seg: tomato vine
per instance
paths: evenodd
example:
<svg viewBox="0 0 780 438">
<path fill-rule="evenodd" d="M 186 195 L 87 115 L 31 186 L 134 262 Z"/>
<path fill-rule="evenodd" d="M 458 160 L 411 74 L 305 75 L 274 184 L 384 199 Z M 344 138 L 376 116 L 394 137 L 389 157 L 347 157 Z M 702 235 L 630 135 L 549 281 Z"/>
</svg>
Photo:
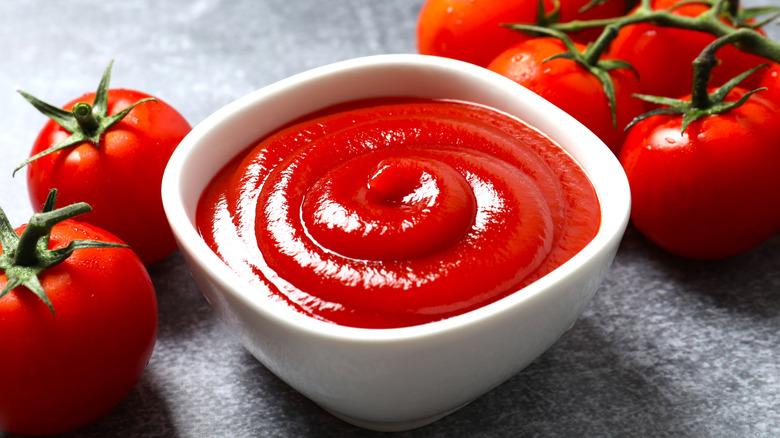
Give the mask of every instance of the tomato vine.
<svg viewBox="0 0 780 438">
<path fill-rule="evenodd" d="M 707 79 L 710 71 L 718 62 L 715 56 L 715 51 L 734 40 L 740 38 L 743 33 L 733 33 L 716 40 L 705 48 L 700 55 L 693 63 L 694 73 L 694 82 L 690 100 L 666 98 L 658 96 L 642 95 L 636 95 L 636 97 L 655 104 L 663 105 L 663 107 L 634 118 L 625 129 L 627 130 L 640 121 L 655 115 L 672 114 L 677 114 L 682 116 L 681 132 L 685 132 L 688 125 L 695 120 L 710 115 L 723 113 L 743 105 L 749 97 L 765 88 L 750 90 L 735 101 L 726 101 L 726 96 L 746 78 L 761 68 L 766 68 L 768 64 L 763 64 L 753 68 L 733 78 L 721 87 L 710 93 L 707 84 Z"/>
<path fill-rule="evenodd" d="M 708 33 L 716 37 L 716 41 L 705 48 L 700 56 L 693 62 L 694 78 L 691 88 L 693 97 L 686 114 L 716 114 L 741 105 L 744 101 L 722 104 L 722 98 L 728 91 L 711 96 L 706 92 L 711 71 L 717 64 L 715 51 L 727 45 L 732 45 L 744 52 L 754 54 L 766 59 L 780 63 L 780 45 L 756 30 L 780 16 L 780 7 L 741 8 L 738 0 L 684 0 L 667 9 L 653 10 L 651 0 L 641 0 L 641 4 L 629 14 L 619 17 L 591 20 L 576 20 L 564 23 L 557 23 L 547 19 L 534 25 L 520 24 L 504 24 L 508 28 L 533 35 L 544 34 L 570 41 L 567 35 L 598 27 L 605 28 L 598 38 L 581 54 L 568 43 L 569 54 L 563 55 L 583 65 L 602 82 L 605 92 L 610 98 L 611 109 L 614 122 L 615 116 L 613 84 L 606 71 L 617 68 L 633 68 L 629 63 L 618 60 L 611 60 L 606 64 L 600 60 L 622 28 L 633 24 L 648 23 L 663 27 L 671 27 Z M 709 7 L 700 14 L 693 17 L 673 14 L 671 10 L 691 3 L 704 4 Z M 644 95 L 642 99 L 656 103 L 673 105 L 677 112 L 681 107 L 678 100 L 655 98 Z M 768 14 L 773 14 L 768 19 L 756 22 L 756 18 Z M 736 77 L 742 79 L 748 76 L 747 72 Z M 733 88 L 739 80 L 735 83 L 730 81 L 729 89 Z M 702 111 L 694 112 L 690 108 L 696 108 Z M 721 103 L 716 102 L 720 97 Z"/>
</svg>

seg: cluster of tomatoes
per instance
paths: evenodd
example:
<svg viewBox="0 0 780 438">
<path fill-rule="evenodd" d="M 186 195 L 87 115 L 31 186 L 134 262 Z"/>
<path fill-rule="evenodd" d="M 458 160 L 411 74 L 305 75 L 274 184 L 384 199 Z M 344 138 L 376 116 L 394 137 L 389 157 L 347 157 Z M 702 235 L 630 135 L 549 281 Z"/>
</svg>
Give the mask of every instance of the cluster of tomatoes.
<svg viewBox="0 0 780 438">
<path fill-rule="evenodd" d="M 163 210 L 160 189 L 163 172 L 172 152 L 191 128 L 187 121 L 169 104 L 138 91 L 109 88 L 110 64 L 96 93 L 87 94 L 58 109 L 22 92 L 35 107 L 51 118 L 37 137 L 30 158 L 16 169 L 26 168 L 29 194 L 36 213 L 27 224 L 14 230 L 0 209 L 0 375 L 4 376 L 0 397 L 0 431 L 29 435 L 49 435 L 71 431 L 99 419 L 113 408 L 134 388 L 148 364 L 156 342 L 158 323 L 157 296 L 146 267 L 172 253 L 177 247 Z M 66 207 L 56 209 L 55 202 Z"/>
<path fill-rule="evenodd" d="M 637 94 L 689 100 L 694 81 L 693 61 L 717 36 L 699 30 L 659 25 L 653 22 L 633 22 L 616 28 L 596 61 L 606 66 L 614 95 L 607 94 L 604 84 L 587 64 L 563 55 L 573 47 L 587 57 L 604 37 L 603 28 L 594 27 L 560 38 L 541 32 L 534 34 L 510 29 L 510 23 L 567 23 L 588 21 L 605 25 L 636 12 L 639 6 L 616 0 L 589 4 L 589 0 L 559 0 L 559 4 L 544 0 L 544 11 L 540 11 L 538 0 L 428 0 L 420 12 L 417 31 L 419 53 L 459 59 L 479 65 L 508 77 L 549 100 L 591 129 L 618 157 L 628 177 L 632 193 L 632 223 L 654 243 L 677 255 L 699 259 L 716 259 L 730 257 L 750 249 L 780 231 L 780 204 L 770 198 L 780 190 L 780 173 L 774 170 L 780 159 L 780 65 L 729 45 L 717 51 L 718 65 L 712 70 L 707 86 L 717 88 L 742 73 L 762 64 L 770 65 L 750 75 L 724 97 L 725 102 L 746 98 L 745 103 L 732 109 L 693 120 L 682 129 L 684 114 L 658 114 L 630 124 L 636 118 L 660 107 L 638 98 Z M 724 1 L 692 2 L 677 0 L 654 0 L 643 6 L 682 17 L 697 17 Z M 736 28 L 751 22 L 747 18 L 742 24 L 733 19 L 728 25 Z"/>
</svg>

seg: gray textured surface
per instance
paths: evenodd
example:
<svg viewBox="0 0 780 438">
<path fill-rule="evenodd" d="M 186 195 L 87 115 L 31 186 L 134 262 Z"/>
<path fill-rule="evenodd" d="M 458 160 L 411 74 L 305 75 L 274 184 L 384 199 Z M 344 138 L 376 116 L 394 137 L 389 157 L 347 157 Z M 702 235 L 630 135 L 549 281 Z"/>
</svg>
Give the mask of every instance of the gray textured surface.
<svg viewBox="0 0 780 438">
<path fill-rule="evenodd" d="M 607 279 L 576 325 L 556 345 L 519 375 L 456 413 L 428 427 L 396 435 L 400 437 L 515 436 L 780 436 L 780 235 L 748 253 L 727 261 L 704 263 L 680 260 L 653 247 L 630 228 Z M 31 215 L 23 174 L 11 179 L 11 171 L 26 155 L 44 119 L 14 91 L 21 88 L 57 105 L 94 88 L 108 60 L 115 59 L 112 85 L 143 90 L 172 103 L 193 125 L 237 97 L 282 78 L 326 63 L 364 55 L 414 51 L 414 22 L 422 0 L 131 1 L 125 2 L 16 0 L 0 2 L 0 203 L 16 226 Z M 375 436 L 337 420 L 275 378 L 237 343 L 200 295 L 178 253 L 150 268 L 160 302 L 160 331 L 157 347 L 142 381 L 123 403 L 97 423 L 69 435 L 75 437 L 132 436 L 164 437 L 261 436 Z M 776 25 L 769 32 L 778 36 Z"/>
</svg>

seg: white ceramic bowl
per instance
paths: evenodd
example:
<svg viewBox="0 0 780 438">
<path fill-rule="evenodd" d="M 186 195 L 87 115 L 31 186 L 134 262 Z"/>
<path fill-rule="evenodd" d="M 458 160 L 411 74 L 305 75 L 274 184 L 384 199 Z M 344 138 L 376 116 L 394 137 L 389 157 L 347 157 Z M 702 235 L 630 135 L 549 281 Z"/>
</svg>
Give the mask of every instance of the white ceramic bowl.
<svg viewBox="0 0 780 438">
<path fill-rule="evenodd" d="M 630 200 L 628 183 L 617 160 L 597 137 L 558 108 L 511 81 L 482 68 L 457 61 L 419 55 L 384 55 L 344 61 L 293 76 L 236 100 L 198 124 L 175 151 L 165 173 L 162 188 L 165 209 L 183 255 L 203 294 L 222 320 L 236 333 L 245 347 L 270 370 L 288 384 L 335 415 L 358 426 L 378 430 L 403 430 L 422 426 L 452 412 L 499 385 L 533 361 L 570 328 L 596 290 L 612 260 L 627 225 Z M 248 145 L 286 122 L 326 106 L 355 99 L 394 95 L 457 99 L 485 104 L 515 115 L 548 134 L 576 158 L 591 177 L 601 204 L 602 223 L 596 238 L 576 256 L 545 277 L 506 298 L 463 315 L 424 325 L 394 329 L 365 329 L 345 327 L 314 320 L 269 299 L 236 276 L 202 241 L 195 226 L 196 205 L 203 190 L 219 169 Z"/>
</svg>

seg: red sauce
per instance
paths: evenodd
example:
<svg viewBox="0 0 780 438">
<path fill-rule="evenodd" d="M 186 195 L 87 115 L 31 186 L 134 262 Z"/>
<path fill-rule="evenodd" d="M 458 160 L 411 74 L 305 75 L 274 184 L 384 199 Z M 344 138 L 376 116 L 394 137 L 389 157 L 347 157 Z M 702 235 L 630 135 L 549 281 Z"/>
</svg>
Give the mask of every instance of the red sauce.
<svg viewBox="0 0 780 438">
<path fill-rule="evenodd" d="M 198 207 L 197 220 L 201 235 L 218 256 L 237 273 L 258 286 L 258 293 L 265 293 L 309 316 L 345 326 L 376 328 L 404 327 L 444 319 L 491 303 L 542 277 L 581 250 L 596 235 L 600 222 L 599 204 L 592 186 L 582 169 L 563 149 L 546 136 L 518 119 L 485 107 L 464 102 L 402 99 L 373 99 L 334 107 L 292 123 L 259 141 L 225 167 L 205 190 Z"/>
</svg>

